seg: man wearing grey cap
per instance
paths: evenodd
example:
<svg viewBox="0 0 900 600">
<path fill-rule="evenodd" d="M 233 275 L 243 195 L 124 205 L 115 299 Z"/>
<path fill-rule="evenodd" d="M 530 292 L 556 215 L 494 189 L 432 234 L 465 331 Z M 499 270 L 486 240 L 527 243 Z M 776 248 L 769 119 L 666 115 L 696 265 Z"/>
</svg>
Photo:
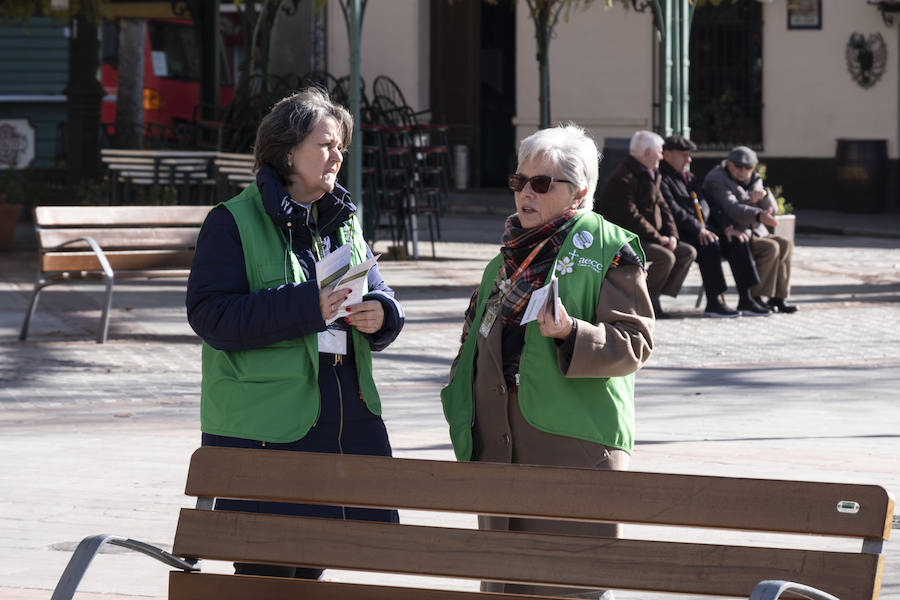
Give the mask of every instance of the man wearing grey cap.
<svg viewBox="0 0 900 600">
<path fill-rule="evenodd" d="M 796 312 L 797 306 L 786 301 L 790 290 L 790 276 L 793 241 L 770 233 L 768 228 L 774 228 L 777 223 L 775 216 L 777 204 L 770 192 L 764 188 L 761 177 L 755 170 L 758 160 L 756 153 L 746 146 L 737 146 L 730 151 L 725 161 L 713 168 L 707 175 L 703 184 L 703 190 L 718 217 L 725 226 L 748 238 L 761 282 L 751 288 L 752 302 L 742 298 L 737 309 L 745 315 L 756 315 L 763 314 L 759 309 L 788 313 Z M 768 297 L 767 301 L 763 304 L 763 296 Z"/>
</svg>

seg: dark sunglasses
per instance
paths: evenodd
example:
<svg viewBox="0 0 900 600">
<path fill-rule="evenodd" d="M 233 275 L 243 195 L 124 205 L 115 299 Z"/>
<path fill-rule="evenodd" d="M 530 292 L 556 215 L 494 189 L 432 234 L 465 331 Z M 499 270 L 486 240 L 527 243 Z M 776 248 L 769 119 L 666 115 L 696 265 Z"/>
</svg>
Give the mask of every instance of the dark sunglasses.
<svg viewBox="0 0 900 600">
<path fill-rule="evenodd" d="M 508 179 L 508 183 L 511 190 L 517 192 L 521 192 L 524 188 L 526 184 L 530 184 L 534 192 L 540 194 L 548 193 L 552 182 L 571 183 L 571 181 L 560 179 L 554 177 L 543 175 L 534 176 L 530 178 L 519 174 L 511 174 Z"/>
</svg>

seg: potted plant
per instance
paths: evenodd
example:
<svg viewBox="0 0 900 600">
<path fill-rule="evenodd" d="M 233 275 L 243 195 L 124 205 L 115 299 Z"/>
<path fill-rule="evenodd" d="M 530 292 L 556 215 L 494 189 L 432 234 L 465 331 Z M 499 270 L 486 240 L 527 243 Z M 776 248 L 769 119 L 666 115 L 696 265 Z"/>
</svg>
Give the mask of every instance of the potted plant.
<svg viewBox="0 0 900 600">
<path fill-rule="evenodd" d="M 772 233 L 794 241 L 796 216 L 793 213 L 793 207 L 791 203 L 787 202 L 783 195 L 783 187 L 779 185 L 765 188 L 770 193 L 777 203 L 776 217 L 777 225 L 773 228 Z M 765 182 L 767 173 L 766 165 L 763 163 L 759 163 L 756 169 L 764 183 Z"/>
<path fill-rule="evenodd" d="M 13 168 L 14 161 L 0 173 L 0 251 L 8 251 L 13 250 L 15 231 L 21 216 L 22 203 L 24 198 L 24 173 Z"/>
</svg>

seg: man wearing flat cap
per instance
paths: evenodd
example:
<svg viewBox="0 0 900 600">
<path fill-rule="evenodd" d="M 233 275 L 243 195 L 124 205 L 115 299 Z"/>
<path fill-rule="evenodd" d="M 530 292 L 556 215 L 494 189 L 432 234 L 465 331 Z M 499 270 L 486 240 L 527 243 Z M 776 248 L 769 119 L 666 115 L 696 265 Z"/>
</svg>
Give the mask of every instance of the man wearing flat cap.
<svg viewBox="0 0 900 600">
<path fill-rule="evenodd" d="M 732 230 L 725 231 L 715 220 L 701 188 L 700 182 L 690 170 L 692 159 L 691 153 L 697 148 L 691 140 L 679 135 L 667 137 L 663 146 L 663 160 L 660 164 L 661 182 L 660 190 L 667 202 L 675 220 L 680 239 L 694 247 L 707 301 L 703 316 L 715 318 L 730 318 L 739 316 L 739 312 L 728 306 L 723 295 L 727 288 L 721 262 L 723 257 L 728 258 L 740 298 L 750 299 L 750 288 L 760 282 L 748 242 Z"/>
<path fill-rule="evenodd" d="M 662 154 L 663 139 L 656 133 L 649 131 L 637 131 L 631 138 L 628 157 L 610 174 L 601 197 L 601 203 L 593 208 L 610 221 L 638 235 L 647 260 L 650 264 L 647 268 L 647 286 L 656 318 L 664 318 L 668 316 L 660 307 L 660 294 L 676 297 L 697 253 L 691 245 L 679 241 L 677 228 L 670 210 L 660 191 L 660 176 L 658 170 Z"/>
<path fill-rule="evenodd" d="M 713 168 L 704 179 L 703 190 L 716 216 L 725 226 L 737 231 L 748 239 L 759 276 L 760 282 L 751 289 L 752 304 L 741 298 L 737 309 L 744 314 L 761 314 L 758 309 L 788 313 L 796 312 L 797 306 L 789 303 L 791 260 L 794 242 L 780 236 L 770 234 L 768 228 L 774 228 L 777 223 L 775 216 L 777 204 L 771 193 L 764 188 L 761 177 L 755 170 L 758 160 L 756 153 L 746 146 L 737 146 L 730 151 L 725 161 Z"/>
</svg>

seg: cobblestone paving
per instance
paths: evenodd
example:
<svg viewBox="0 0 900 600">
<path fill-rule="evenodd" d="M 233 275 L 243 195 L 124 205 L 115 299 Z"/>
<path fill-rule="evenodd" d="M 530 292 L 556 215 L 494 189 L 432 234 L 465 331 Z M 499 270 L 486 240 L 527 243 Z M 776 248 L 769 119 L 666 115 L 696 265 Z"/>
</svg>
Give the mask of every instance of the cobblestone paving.
<svg viewBox="0 0 900 600">
<path fill-rule="evenodd" d="M 0 259 L 0 499 L 0 597 L 45 598 L 69 556 L 65 550 L 84 535 L 110 530 L 166 545 L 171 540 L 178 506 L 187 505 L 182 490 L 187 458 L 198 443 L 200 344 L 183 319 L 183 281 L 117 286 L 108 344 L 93 343 L 101 294 L 94 288 L 46 290 L 28 343 L 15 340 L 30 290 L 33 255 L 21 253 Z M 800 235 L 794 263 L 794 299 L 802 305 L 798 314 L 728 320 L 703 319 L 693 306 L 700 280 L 694 268 L 679 299 L 663 298 L 663 306 L 679 318 L 657 322 L 655 355 L 637 378 L 639 444 L 632 465 L 635 469 L 879 483 L 897 492 L 900 488 L 900 411 L 895 404 L 900 381 L 900 252 L 896 240 Z M 376 374 L 384 401 L 385 415 L 397 456 L 452 459 L 438 396 L 458 346 L 462 314 L 483 267 L 497 247 L 472 240 L 496 238 L 496 219 L 481 229 L 473 228 L 463 242 L 438 244 L 438 261 L 383 262 L 384 277 L 396 288 L 408 314 L 404 334 L 376 359 Z M 163 596 L 166 576 L 142 557 L 115 554 L 97 559 L 83 585 L 84 591 Z M 882 598 L 900 600 L 900 549 L 894 541 L 888 547 Z M 404 515 L 413 522 L 434 516 Z M 473 588 L 472 583 L 449 583 L 452 587 Z M 361 577 L 338 572 L 338 580 Z M 621 594 L 624 599 L 650 596 Z"/>
</svg>

